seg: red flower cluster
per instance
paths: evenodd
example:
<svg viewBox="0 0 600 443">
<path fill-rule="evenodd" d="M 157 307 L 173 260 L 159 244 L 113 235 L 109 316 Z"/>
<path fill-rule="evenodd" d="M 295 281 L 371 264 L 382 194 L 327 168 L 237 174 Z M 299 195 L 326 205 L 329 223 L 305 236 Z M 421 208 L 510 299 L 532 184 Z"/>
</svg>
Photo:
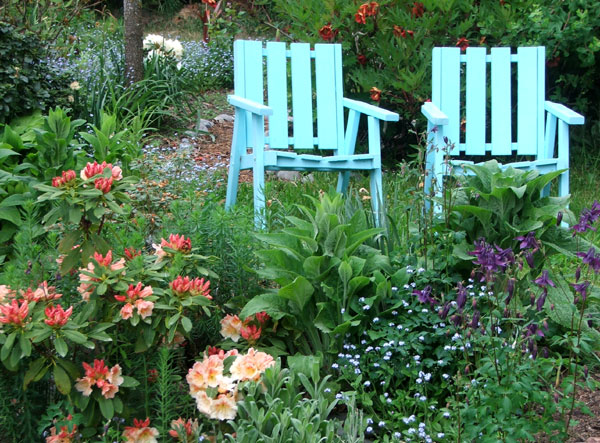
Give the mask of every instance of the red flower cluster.
<svg viewBox="0 0 600 443">
<path fill-rule="evenodd" d="M 110 169 L 111 175 L 109 178 L 101 177 L 94 180 L 94 184 L 95 188 L 100 190 L 104 193 L 108 193 L 111 189 L 113 181 L 118 181 L 122 179 L 122 171 L 120 167 L 104 162 L 99 165 L 95 160 L 94 163 L 87 163 L 86 167 L 81 171 L 80 175 L 83 180 L 87 180 L 97 175 L 103 174 L 106 169 Z"/>
<path fill-rule="evenodd" d="M 327 41 L 331 41 L 337 36 L 338 32 L 338 30 L 333 30 L 330 23 L 326 24 L 328 25 L 325 25 L 319 30 L 319 34 L 323 40 Z"/>
<path fill-rule="evenodd" d="M 414 2 L 413 5 L 411 12 L 413 17 L 418 18 L 423 16 L 424 12 L 424 7 L 423 3 L 419 2 Z"/>
<path fill-rule="evenodd" d="M 214 8 L 215 8 L 217 4 L 216 0 L 202 0 L 202 3 L 206 4 Z"/>
<path fill-rule="evenodd" d="M 366 24 L 366 18 L 370 16 L 375 16 L 379 9 L 379 4 L 375 2 L 371 2 L 369 3 L 365 3 L 360 6 L 358 10 L 355 14 L 355 21 L 360 24 Z"/>
<path fill-rule="evenodd" d="M 382 91 L 375 87 L 372 87 L 370 90 L 370 96 L 373 101 L 375 101 L 379 102 L 381 98 L 381 95 Z"/>
<path fill-rule="evenodd" d="M 68 170 L 62 172 L 61 176 L 54 177 L 52 180 L 52 186 L 55 187 L 61 187 L 68 184 L 76 179 L 76 174 L 74 170 Z"/>
<path fill-rule="evenodd" d="M 469 46 L 469 40 L 464 37 L 460 37 L 462 38 L 459 38 L 456 44 L 457 47 L 460 47 L 461 51 L 462 51 L 466 50 Z"/>
<path fill-rule="evenodd" d="M 364 65 L 367 63 L 367 58 L 364 54 L 361 54 L 357 55 L 357 60 L 359 64 Z"/>
<path fill-rule="evenodd" d="M 48 286 L 47 282 L 45 281 L 39 284 L 38 289 L 27 288 L 26 292 L 21 292 L 22 297 L 29 302 L 37 302 L 42 300 L 45 301 L 55 300 L 62 297 L 62 294 L 56 292 L 56 288 L 53 286 Z"/>
<path fill-rule="evenodd" d="M 127 259 L 129 260 L 133 260 L 136 256 L 140 256 L 142 251 L 141 250 L 137 250 L 133 247 L 129 247 L 124 250 L 124 254 Z"/>
<path fill-rule="evenodd" d="M 190 279 L 187 275 L 186 277 L 178 276 L 175 280 L 170 283 L 170 287 L 176 295 L 180 297 L 185 295 L 188 293 L 192 296 L 196 296 L 201 295 L 209 299 L 213 299 L 210 295 L 210 280 L 205 281 L 204 278 L 198 278 Z"/>
<path fill-rule="evenodd" d="M 71 306 L 65 311 L 60 304 L 56 306 L 50 306 L 46 307 L 45 311 L 46 319 L 44 320 L 46 324 L 50 326 L 55 328 L 59 328 L 65 325 L 68 321 L 71 315 L 73 310 L 73 306 Z"/>
</svg>

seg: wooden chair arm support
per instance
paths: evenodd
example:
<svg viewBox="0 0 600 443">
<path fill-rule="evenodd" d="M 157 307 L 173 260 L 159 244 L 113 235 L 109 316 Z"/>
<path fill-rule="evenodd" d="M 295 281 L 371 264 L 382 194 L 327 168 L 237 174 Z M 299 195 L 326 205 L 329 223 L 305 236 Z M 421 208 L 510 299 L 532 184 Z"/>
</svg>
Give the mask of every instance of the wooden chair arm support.
<svg viewBox="0 0 600 443">
<path fill-rule="evenodd" d="M 398 121 L 400 116 L 396 113 L 362 102 L 346 98 L 343 98 L 343 105 L 348 108 L 369 116 L 371 116 L 384 121 Z"/>
<path fill-rule="evenodd" d="M 545 101 L 545 110 L 559 119 L 570 125 L 579 125 L 584 124 L 585 118 L 581 115 L 561 104 L 559 104 L 549 101 Z"/>
<path fill-rule="evenodd" d="M 252 101 L 238 96 L 232 95 L 228 95 L 228 101 L 231 105 L 252 113 L 258 115 L 264 116 L 268 116 L 273 114 L 273 110 L 269 107 Z"/>
<path fill-rule="evenodd" d="M 449 122 L 447 115 L 442 112 L 436 105 L 431 102 L 427 102 L 422 105 L 421 110 L 422 114 L 426 117 L 429 122 L 434 125 L 447 125 Z"/>
</svg>

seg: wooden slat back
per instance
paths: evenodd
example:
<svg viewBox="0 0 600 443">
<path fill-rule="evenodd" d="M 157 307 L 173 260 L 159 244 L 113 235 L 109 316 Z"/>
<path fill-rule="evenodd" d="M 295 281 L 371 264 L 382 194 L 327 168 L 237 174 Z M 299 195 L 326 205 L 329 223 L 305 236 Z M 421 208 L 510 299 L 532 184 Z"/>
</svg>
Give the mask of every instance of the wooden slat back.
<svg viewBox="0 0 600 443">
<path fill-rule="evenodd" d="M 458 150 L 460 129 L 460 48 L 435 48 L 433 51 L 433 58 L 432 63 L 433 73 L 432 77 L 433 81 L 432 100 L 449 118 L 449 123 L 444 129 L 444 133 L 451 143 L 454 143 L 456 147 L 451 154 L 458 154 Z"/>
<path fill-rule="evenodd" d="M 286 44 L 282 42 L 270 42 L 266 44 L 267 72 L 268 104 L 273 110 L 273 115 L 269 117 L 269 144 L 271 148 L 282 149 L 288 149 L 288 96 L 287 73 Z"/>
<path fill-rule="evenodd" d="M 312 149 L 314 145 L 313 140 L 313 119 L 312 96 L 311 62 L 310 53 L 310 45 L 307 43 L 293 43 L 290 46 L 291 54 L 292 105 L 293 129 L 294 148 L 298 149 Z"/>
<path fill-rule="evenodd" d="M 342 147 L 343 141 L 343 120 L 338 117 L 343 116 L 342 101 L 342 96 L 340 88 L 342 83 L 341 74 L 341 47 L 338 45 L 326 44 L 315 44 L 315 67 L 316 89 L 317 111 L 317 126 L 318 144 L 320 149 L 338 149 Z"/>
<path fill-rule="evenodd" d="M 467 48 L 466 55 L 460 55 L 459 48 L 437 48 L 433 49 L 432 70 L 432 101 L 448 116 L 450 123 L 444 130 L 444 135 L 457 146 L 452 152 L 453 154 L 482 155 L 489 153 L 493 155 L 509 155 L 515 153 L 522 155 L 544 155 L 545 47 L 523 47 L 517 49 L 517 54 L 511 54 L 510 47 L 492 48 L 490 55 L 485 48 Z M 516 110 L 517 139 L 513 140 L 512 134 L 513 118 L 512 85 L 517 83 Z M 464 143 L 459 143 L 461 118 L 466 118 Z M 464 72 L 466 76 L 464 90 L 462 92 L 460 77 Z M 511 63 L 516 63 L 516 79 L 513 79 Z M 465 96 L 465 108 L 461 115 L 461 102 L 463 92 Z M 486 131 L 491 126 L 491 135 Z M 456 59 L 460 59 L 458 68 Z"/>
<path fill-rule="evenodd" d="M 485 155 L 486 129 L 486 106 L 487 98 L 486 85 L 487 81 L 486 48 L 473 48 L 469 47 L 466 51 L 466 130 L 465 142 L 466 144 L 465 153 L 468 155 Z"/>
<path fill-rule="evenodd" d="M 262 43 L 259 41 L 245 41 L 239 40 L 234 42 L 234 86 L 235 94 L 244 98 L 263 104 L 263 92 Z M 251 116 L 247 114 L 246 131 L 247 146 L 252 147 L 253 141 L 251 137 Z"/>
<path fill-rule="evenodd" d="M 268 136 L 264 139 L 271 149 L 287 149 L 290 145 L 297 149 L 312 149 L 316 144 L 320 149 L 343 150 L 344 135 L 342 59 L 341 44 L 316 44 L 313 51 L 307 43 L 292 43 L 288 48 L 284 42 L 268 42 L 263 50 L 262 42 L 237 40 L 234 44 L 234 80 L 235 94 L 262 104 L 264 100 L 265 88 L 267 105 L 273 109 L 273 115 L 268 117 Z M 293 133 L 290 137 L 288 119 L 291 115 Z M 313 108 L 313 99 L 316 95 L 316 114 Z M 314 126 L 315 114 L 317 135 L 314 134 Z M 264 85 L 265 69 L 266 65 L 266 85 Z M 291 91 L 291 103 L 287 99 Z"/>
<path fill-rule="evenodd" d="M 511 91 L 511 56 L 509 47 L 492 48 L 491 53 L 491 145 L 491 151 L 493 155 L 510 155 L 512 152 L 512 132 Z"/>
</svg>

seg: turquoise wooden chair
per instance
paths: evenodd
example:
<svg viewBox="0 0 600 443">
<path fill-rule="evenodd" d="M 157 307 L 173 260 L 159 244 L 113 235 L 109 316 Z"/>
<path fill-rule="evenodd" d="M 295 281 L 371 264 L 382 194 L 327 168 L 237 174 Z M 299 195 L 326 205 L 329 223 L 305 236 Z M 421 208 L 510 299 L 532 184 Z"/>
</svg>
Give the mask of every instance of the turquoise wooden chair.
<svg viewBox="0 0 600 443">
<path fill-rule="evenodd" d="M 569 195 L 569 125 L 579 125 L 584 123 L 584 117 L 562 105 L 545 100 L 545 47 L 520 47 L 514 55 L 508 47 L 492 48 L 489 54 L 485 48 L 467 48 L 465 55 L 461 54 L 460 48 L 433 48 L 432 67 L 432 100 L 422 105 L 422 112 L 427 119 L 430 144 L 426 162 L 425 190 L 429 193 L 433 185 L 439 190 L 450 168 L 460 172 L 460 165 L 473 160 L 459 160 L 445 161 L 447 154 L 443 148 L 449 143 L 455 145 L 449 156 L 463 155 L 468 158 L 487 155 L 498 156 L 515 155 L 531 156 L 529 160 L 503 165 L 521 169 L 535 169 L 543 173 L 566 169 L 559 177 L 558 196 Z M 516 83 L 516 103 L 512 103 L 512 88 Z M 513 136 L 513 122 L 516 122 L 516 140 Z M 556 138 L 558 124 L 558 141 L 556 150 Z M 461 75 L 465 76 L 462 88 Z M 543 192 L 548 195 L 549 187 Z"/>
<path fill-rule="evenodd" d="M 264 48 L 262 42 L 237 40 L 234 44 L 234 95 L 228 96 L 228 100 L 235 108 L 235 119 L 225 208 L 230 208 L 236 201 L 240 170 L 252 169 L 253 175 L 255 222 L 258 229 L 265 226 L 264 210 L 265 206 L 264 183 L 265 170 L 332 171 L 339 173 L 337 191 L 346 192 L 350 171 L 369 171 L 372 207 L 377 224 L 383 201 L 380 144 L 380 121 L 398 121 L 398 114 L 384 110 L 378 107 L 343 97 L 341 44 L 316 44 L 313 50 L 307 43 L 292 43 L 289 48 L 283 42 L 268 42 Z M 366 114 L 368 125 L 368 154 L 354 154 L 360 115 Z M 344 129 L 344 107 L 349 108 L 348 125 Z M 328 151 L 329 155 L 315 155 L 315 149 Z M 265 130 L 265 116 L 268 121 L 268 131 Z"/>
</svg>

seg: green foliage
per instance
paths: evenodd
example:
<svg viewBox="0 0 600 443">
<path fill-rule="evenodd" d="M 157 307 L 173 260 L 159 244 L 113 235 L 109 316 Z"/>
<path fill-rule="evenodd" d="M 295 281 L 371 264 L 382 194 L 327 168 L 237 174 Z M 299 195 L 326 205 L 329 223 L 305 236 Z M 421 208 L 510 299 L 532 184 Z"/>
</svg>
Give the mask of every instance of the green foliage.
<svg viewBox="0 0 600 443">
<path fill-rule="evenodd" d="M 298 441 L 315 443 L 324 441 L 331 442 L 345 441 L 337 433 L 341 426 L 339 421 L 331 418 L 332 412 L 338 402 L 331 393 L 327 394 L 328 376 L 321 380 L 317 377 L 308 378 L 305 374 L 292 372 L 287 369 L 282 369 L 279 362 L 275 367 L 267 369 L 262 379 L 262 385 L 254 384 L 248 387 L 248 392 L 238 404 L 238 417 L 229 423 L 236 435 L 226 434 L 227 442 L 279 442 Z"/>
<path fill-rule="evenodd" d="M 537 170 L 526 171 L 518 170 L 511 167 L 502 170 L 496 160 L 492 160 L 479 165 L 463 165 L 472 174 L 460 178 L 465 183 L 454 191 L 452 213 L 448 218 L 448 227 L 452 230 L 466 232 L 466 244 L 471 244 L 481 237 L 485 238 L 488 242 L 504 248 L 510 247 L 515 249 L 518 242 L 515 238 L 533 231 L 553 252 L 564 253 L 568 251 L 573 254 L 577 246 L 568 233 L 556 225 L 558 213 L 563 213 L 565 222 L 574 223 L 575 219 L 571 211 L 567 209 L 570 196 L 562 197 L 541 196 L 541 192 L 559 175 L 561 171 L 541 175 Z"/>
<path fill-rule="evenodd" d="M 339 349 L 340 336 L 359 323 L 365 311 L 356 303 L 361 294 L 368 298 L 370 304 L 375 304 L 389 293 L 389 284 L 381 271 L 389 269 L 388 258 L 365 243 L 381 232 L 379 228 L 368 228 L 365 212 L 361 209 L 348 218 L 344 214 L 344 203 L 340 194 L 332 198 L 325 193 L 320 201 L 312 198 L 315 209 L 299 206 L 303 218 L 290 216 L 286 218 L 294 226 L 284 229 L 279 233 L 257 234 L 258 238 L 271 247 L 257 252 L 264 265 L 258 272 L 263 277 L 273 281 L 281 287 L 274 291 L 256 296 L 248 302 L 240 314 L 240 318 L 246 318 L 258 312 L 265 311 L 275 320 L 279 321 L 277 338 L 284 341 L 286 351 L 292 354 L 298 351 L 305 354 L 334 353 Z"/>
<path fill-rule="evenodd" d="M 47 56 L 42 43 L 35 35 L 29 32 L 19 32 L 13 27 L 0 20 L 0 123 L 4 123 L 15 117 L 29 114 L 38 109 L 46 109 L 59 103 L 65 105 L 67 95 L 69 80 L 67 76 L 55 69 L 48 63 Z"/>
</svg>

